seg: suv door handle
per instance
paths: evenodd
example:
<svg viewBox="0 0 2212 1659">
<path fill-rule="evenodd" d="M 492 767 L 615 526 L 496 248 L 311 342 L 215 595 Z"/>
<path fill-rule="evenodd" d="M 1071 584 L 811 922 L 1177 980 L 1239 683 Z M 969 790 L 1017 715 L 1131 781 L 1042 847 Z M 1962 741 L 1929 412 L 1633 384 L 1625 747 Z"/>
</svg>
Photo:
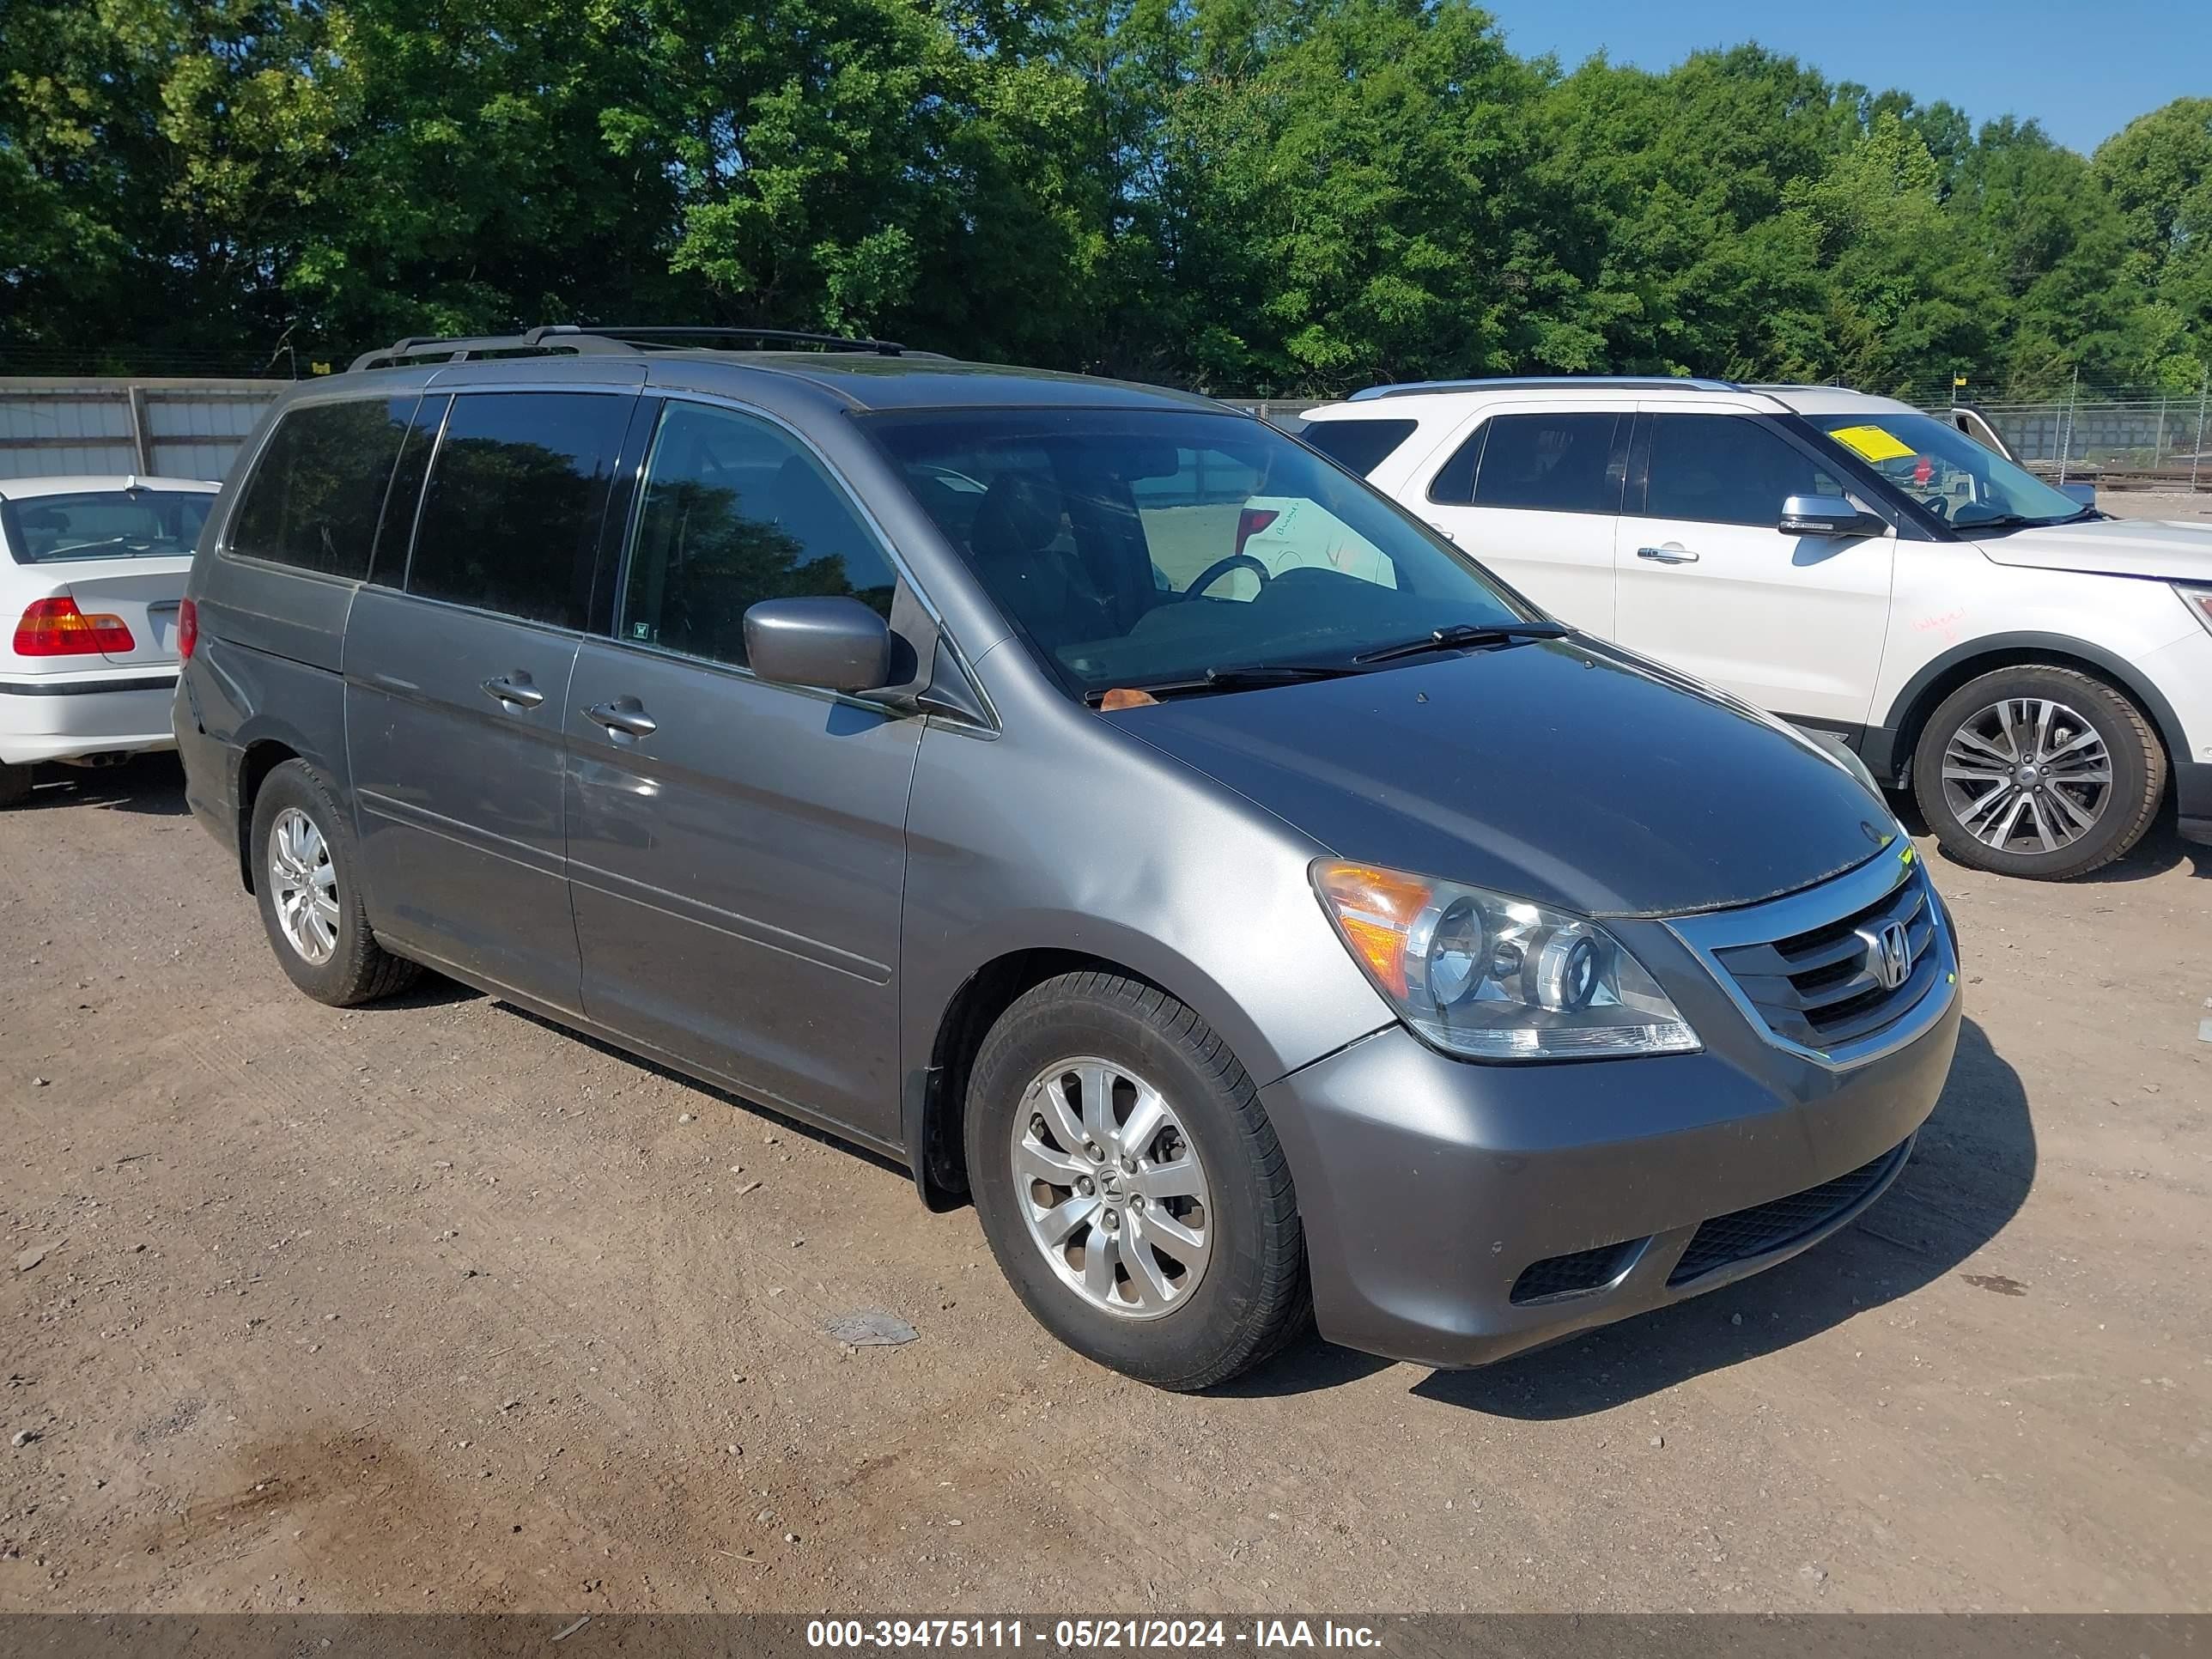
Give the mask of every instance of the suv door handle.
<svg viewBox="0 0 2212 1659">
<path fill-rule="evenodd" d="M 584 711 L 586 717 L 607 730 L 611 735 L 620 734 L 637 739 L 648 736 L 657 730 L 657 724 L 632 697 L 616 702 L 594 704 Z"/>
<path fill-rule="evenodd" d="M 544 702 L 544 694 L 531 684 L 529 676 L 518 671 L 514 675 L 495 677 L 482 682 L 482 690 L 502 704 L 527 709 L 537 708 Z"/>
<path fill-rule="evenodd" d="M 1656 547 L 1648 546 L 1637 549 L 1637 556 L 1641 559 L 1665 564 L 1679 564 L 1698 562 L 1699 556 L 1697 552 L 1686 550 L 1674 543 Z"/>
</svg>

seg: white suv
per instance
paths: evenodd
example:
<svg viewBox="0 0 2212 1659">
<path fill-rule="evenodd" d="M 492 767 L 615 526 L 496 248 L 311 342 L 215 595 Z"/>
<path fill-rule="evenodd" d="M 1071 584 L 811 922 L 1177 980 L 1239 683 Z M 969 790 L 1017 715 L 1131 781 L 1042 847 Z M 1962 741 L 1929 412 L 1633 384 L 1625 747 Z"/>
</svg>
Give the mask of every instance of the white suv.
<svg viewBox="0 0 2212 1659">
<path fill-rule="evenodd" d="M 1379 387 L 1310 412 L 1301 436 L 1391 495 L 1561 619 L 1671 664 L 1853 749 L 1883 782 L 1911 787 L 1946 850 L 1966 864 L 2026 877 L 2074 877 L 2122 855 L 2144 834 L 2172 785 L 2182 835 L 2212 842 L 2212 527 L 2112 520 L 2055 489 L 1940 420 L 1902 403 L 1844 390 L 1666 379 L 1578 379 L 1429 383 Z"/>
</svg>

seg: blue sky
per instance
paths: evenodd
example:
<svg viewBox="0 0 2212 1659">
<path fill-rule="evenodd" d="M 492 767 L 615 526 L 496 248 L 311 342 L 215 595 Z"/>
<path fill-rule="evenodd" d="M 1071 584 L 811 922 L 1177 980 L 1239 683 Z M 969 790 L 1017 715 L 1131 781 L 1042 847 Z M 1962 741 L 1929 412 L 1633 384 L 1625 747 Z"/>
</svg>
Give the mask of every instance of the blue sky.
<svg viewBox="0 0 2212 1659">
<path fill-rule="evenodd" d="M 1553 52 L 1569 69 L 1601 49 L 1613 61 L 1660 71 L 1700 48 L 1751 40 L 1798 58 L 1831 79 L 1907 90 L 1924 103 L 1948 100 L 1978 124 L 2006 113 L 2036 118 L 2056 140 L 2087 153 L 2137 116 L 2182 95 L 2212 96 L 2212 2 L 2196 0 L 1788 0 L 1756 5 L 1743 0 L 1480 0 L 1498 19 L 1514 50 L 1525 57 Z"/>
</svg>

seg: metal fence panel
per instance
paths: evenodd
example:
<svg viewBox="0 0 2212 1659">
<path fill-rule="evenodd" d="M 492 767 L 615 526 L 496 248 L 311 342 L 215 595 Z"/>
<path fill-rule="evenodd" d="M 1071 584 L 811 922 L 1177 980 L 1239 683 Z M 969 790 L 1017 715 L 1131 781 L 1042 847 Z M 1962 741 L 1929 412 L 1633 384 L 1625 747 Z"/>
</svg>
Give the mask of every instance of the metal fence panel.
<svg viewBox="0 0 2212 1659">
<path fill-rule="evenodd" d="M 263 410 L 290 384 L 284 380 L 0 378 L 0 478 L 75 473 L 103 473 L 222 479 Z"/>
</svg>

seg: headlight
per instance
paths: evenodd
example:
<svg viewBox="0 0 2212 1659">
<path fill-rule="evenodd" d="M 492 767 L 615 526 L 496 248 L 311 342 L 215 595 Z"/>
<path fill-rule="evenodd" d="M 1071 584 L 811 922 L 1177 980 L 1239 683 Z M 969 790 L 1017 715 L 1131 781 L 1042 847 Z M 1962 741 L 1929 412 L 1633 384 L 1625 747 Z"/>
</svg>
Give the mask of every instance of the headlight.
<svg viewBox="0 0 2212 1659">
<path fill-rule="evenodd" d="M 2212 587 L 2191 586 L 2176 583 L 2173 588 L 2192 613 L 2209 629 L 2212 629 Z"/>
<path fill-rule="evenodd" d="M 1311 868 L 1316 891 L 1346 945 L 1375 985 L 1413 1030 L 1445 1051 L 1484 1060 L 1542 1060 L 1692 1052 L 1701 1047 L 1694 1032 L 1649 973 L 1606 929 L 1589 921 L 1486 890 L 1364 865 L 1320 860 Z"/>
</svg>

